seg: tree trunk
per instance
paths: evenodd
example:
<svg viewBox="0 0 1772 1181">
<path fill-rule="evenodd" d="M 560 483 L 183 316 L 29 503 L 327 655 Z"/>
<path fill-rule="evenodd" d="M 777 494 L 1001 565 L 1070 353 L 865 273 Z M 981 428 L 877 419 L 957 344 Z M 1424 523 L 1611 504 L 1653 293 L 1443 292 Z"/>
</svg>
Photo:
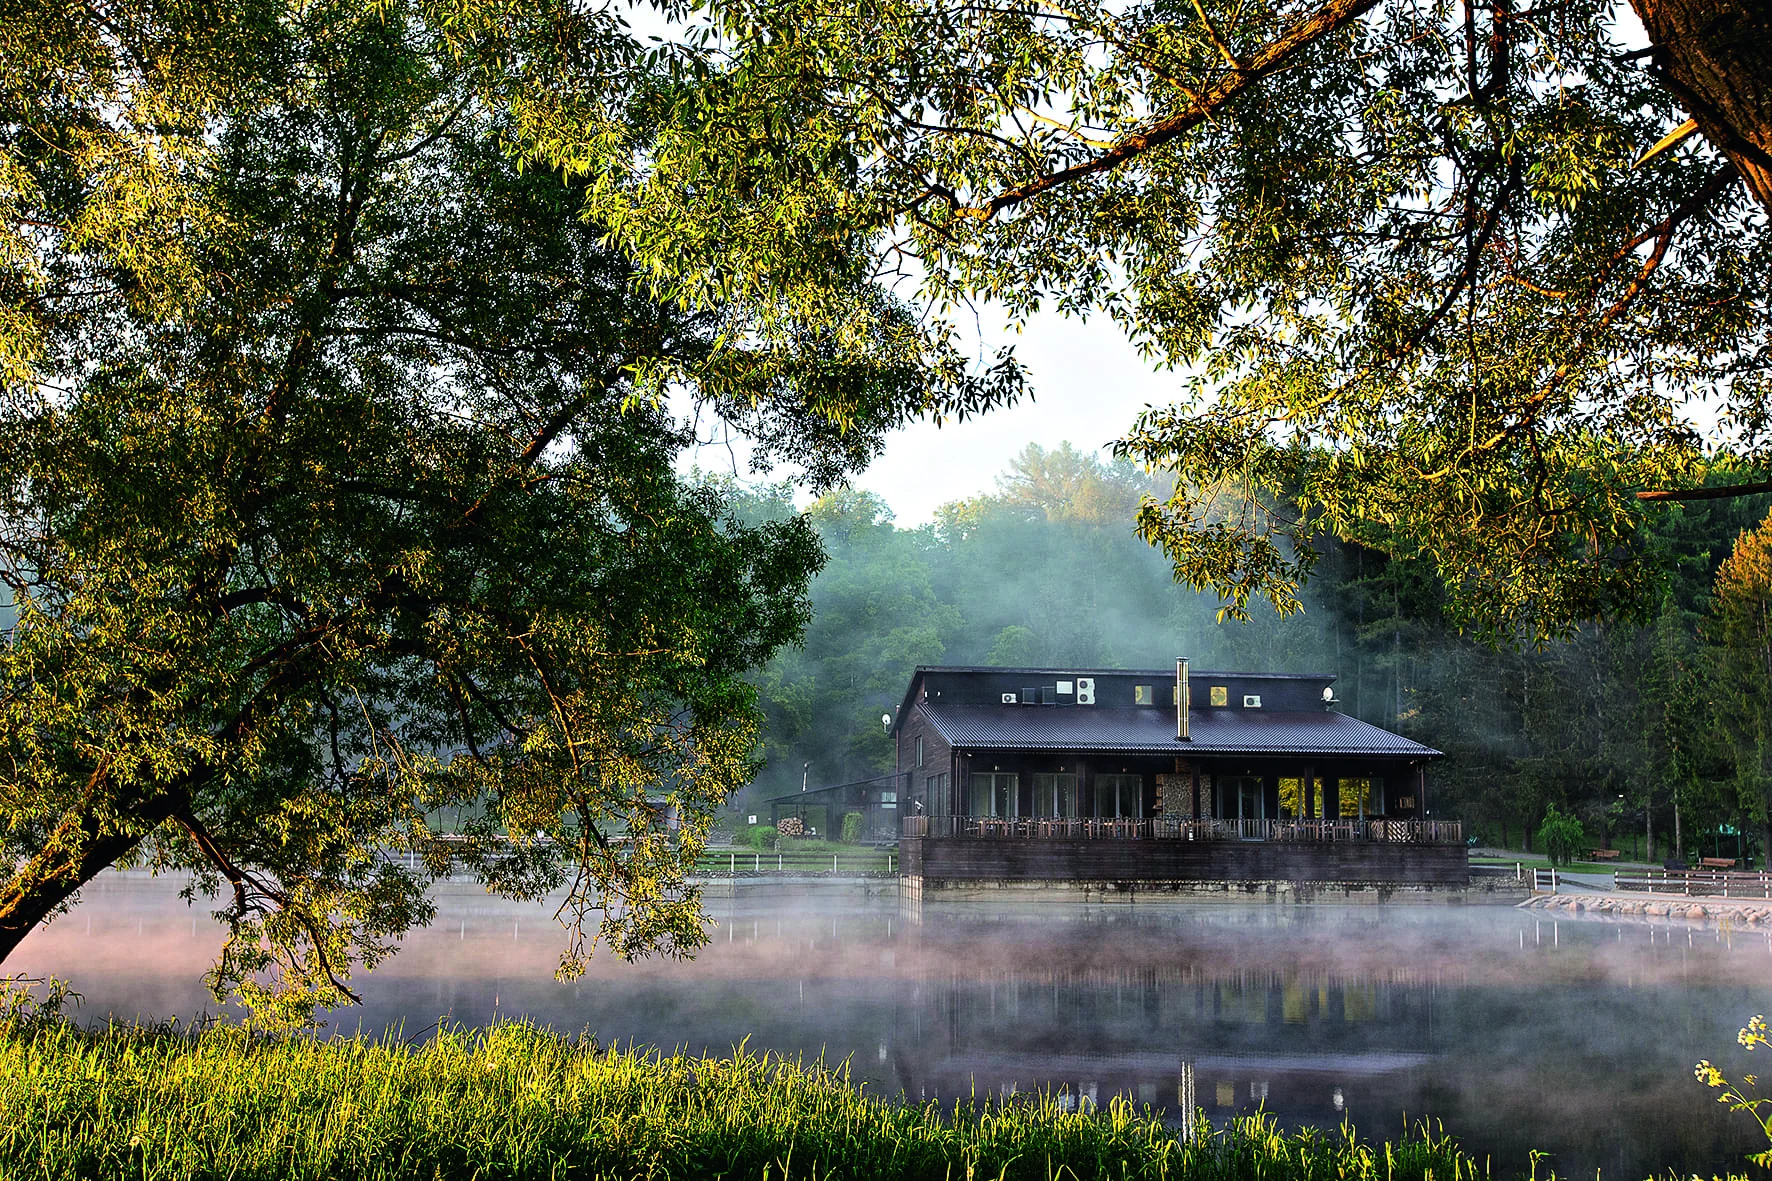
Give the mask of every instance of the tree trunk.
<svg viewBox="0 0 1772 1181">
<path fill-rule="evenodd" d="M 1765 871 L 1772 870 L 1772 789 L 1767 789 L 1763 795 L 1761 816 L 1762 828 L 1762 845 L 1760 863 L 1760 870 Z M 1745 831 L 1745 822 L 1742 829 Z"/>
<path fill-rule="evenodd" d="M 1661 75 L 1709 141 L 1734 163 L 1754 197 L 1772 211 L 1772 11 L 1763 0 L 1630 0 L 1650 38 Z"/>
<path fill-rule="evenodd" d="M 19 867 L 0 889 L 0 965 L 5 961 L 27 935 L 101 871 L 136 848 L 154 828 L 170 816 L 174 807 L 173 793 L 163 793 L 129 811 L 121 832 L 115 822 L 105 824 L 89 795 L 86 807 L 63 818 L 40 852 Z"/>
<path fill-rule="evenodd" d="M 1652 864 L 1656 861 L 1654 841 L 1653 810 L 1653 789 L 1646 791 L 1645 820 L 1645 855 L 1644 860 Z"/>
<path fill-rule="evenodd" d="M 1683 835 L 1678 800 L 1678 788 L 1676 784 L 1673 800 L 1674 846 L 1674 859 L 1684 861 Z"/>
</svg>

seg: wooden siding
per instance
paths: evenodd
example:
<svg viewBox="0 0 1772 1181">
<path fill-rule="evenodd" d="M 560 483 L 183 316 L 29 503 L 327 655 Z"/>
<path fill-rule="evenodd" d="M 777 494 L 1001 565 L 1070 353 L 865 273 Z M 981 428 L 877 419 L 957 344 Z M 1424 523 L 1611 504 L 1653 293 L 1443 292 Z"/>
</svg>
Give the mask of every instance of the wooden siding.
<svg viewBox="0 0 1772 1181">
<path fill-rule="evenodd" d="M 897 744 L 897 770 L 909 776 L 909 800 L 901 801 L 901 807 L 908 807 L 911 800 L 921 801 L 925 810 L 931 814 L 947 814 L 953 810 L 957 787 L 953 751 L 918 707 L 913 704 L 899 729 Z M 944 774 L 948 776 L 946 799 L 926 799 L 926 786 L 928 778 Z M 916 755 L 919 737 L 923 743 L 923 761 L 919 767 Z"/>
<path fill-rule="evenodd" d="M 969 838 L 907 838 L 900 841 L 901 874 L 932 880 L 973 881 L 1142 882 L 1185 881 L 1272 881 L 1468 885 L 1468 853 L 1463 847 L 1402 845 L 1377 842 L 1302 844 L 1271 842 L 1128 840 L 985 840 Z"/>
</svg>

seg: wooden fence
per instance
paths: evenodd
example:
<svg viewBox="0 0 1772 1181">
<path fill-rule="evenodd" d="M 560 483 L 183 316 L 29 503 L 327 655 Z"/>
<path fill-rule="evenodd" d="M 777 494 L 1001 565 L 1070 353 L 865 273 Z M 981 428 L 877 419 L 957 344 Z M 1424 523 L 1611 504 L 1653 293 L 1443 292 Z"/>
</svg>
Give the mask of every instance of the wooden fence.
<svg viewBox="0 0 1772 1181">
<path fill-rule="evenodd" d="M 1772 872 L 1735 872 L 1712 870 L 1655 870 L 1615 871 L 1613 889 L 1623 891 L 1640 891 L 1698 896 L 1772 899 Z"/>
<path fill-rule="evenodd" d="M 898 856 L 894 850 L 857 846 L 850 850 L 824 852 L 794 850 L 764 852 L 747 849 L 707 849 L 696 864 L 696 872 L 737 875 L 778 874 L 847 876 L 896 873 Z"/>
</svg>

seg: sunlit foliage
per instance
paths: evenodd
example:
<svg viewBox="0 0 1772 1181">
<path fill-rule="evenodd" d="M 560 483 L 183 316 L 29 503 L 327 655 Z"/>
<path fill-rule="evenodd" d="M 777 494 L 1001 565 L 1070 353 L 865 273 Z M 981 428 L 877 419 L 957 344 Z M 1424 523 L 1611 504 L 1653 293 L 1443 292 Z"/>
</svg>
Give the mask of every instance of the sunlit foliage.
<svg viewBox="0 0 1772 1181">
<path fill-rule="evenodd" d="M 810 274 L 833 244 L 877 233 L 879 265 L 940 306 L 989 297 L 1018 315 L 1040 307 L 1111 314 L 1158 360 L 1187 366 L 1180 404 L 1147 412 L 1125 438 L 1124 455 L 1180 474 L 1179 495 L 1154 497 L 1139 520 L 1185 582 L 1219 592 L 1237 617 L 1261 594 L 1290 610 L 1322 534 L 1433 562 L 1460 624 L 1501 639 L 1564 634 L 1576 621 L 1652 606 L 1659 571 L 1640 533 L 1650 508 L 1635 493 L 1692 487 L 1726 441 L 1753 473 L 1764 467 L 1768 406 L 1766 211 L 1737 175 L 1749 152 L 1706 132 L 1632 165 L 1686 115 L 1669 65 L 1704 39 L 1663 35 L 1654 57 L 1625 43 L 1629 11 L 1607 0 L 1540 5 L 1363 0 L 1163 0 L 1083 5 L 784 2 L 713 4 L 682 13 L 681 82 L 659 100 L 669 128 L 640 168 L 598 184 L 591 204 L 670 289 L 689 299 Z M 1755 7 L 1717 0 L 1702 8 L 1744 61 L 1764 61 L 1772 37 Z"/>
<path fill-rule="evenodd" d="M 622 955 L 687 952 L 702 940 L 698 895 L 682 876 L 702 846 L 710 811 L 752 774 L 758 715 L 746 674 L 801 632 L 818 546 L 804 521 L 742 521 L 722 489 L 676 472 L 691 429 L 665 410 L 667 394 L 824 485 L 877 452 L 883 430 L 922 413 L 954 414 L 1013 398 L 1020 376 L 1011 364 L 977 373 L 833 244 L 817 276 L 779 298 L 662 299 L 587 210 L 598 188 L 650 150 L 670 73 L 609 13 L 571 5 L 244 2 L 194 6 L 130 0 L 115 4 L 0 4 L 0 571 L 8 594 L 0 677 L 0 959 L 104 867 L 122 858 L 195 874 L 232 926 L 210 982 L 280 1024 L 350 996 L 349 974 L 392 953 L 402 932 L 430 917 L 425 882 L 455 864 L 507 896 L 564 895 L 562 972 L 576 972 L 596 937 Z M 572 176 L 524 151 L 544 107 L 574 103 L 580 168 Z"/>
</svg>

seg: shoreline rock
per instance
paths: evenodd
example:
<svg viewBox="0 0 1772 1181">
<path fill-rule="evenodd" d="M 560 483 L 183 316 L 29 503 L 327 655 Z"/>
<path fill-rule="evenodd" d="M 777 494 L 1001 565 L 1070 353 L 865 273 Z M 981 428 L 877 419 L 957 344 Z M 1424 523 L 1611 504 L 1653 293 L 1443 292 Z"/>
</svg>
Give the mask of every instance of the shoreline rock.
<svg viewBox="0 0 1772 1181">
<path fill-rule="evenodd" d="M 1519 904 L 1520 908 L 1555 912 L 1572 916 L 1632 918 L 1637 917 L 1672 918 L 1698 922 L 1717 922 L 1725 920 L 1732 925 L 1772 926 L 1772 899 L 1727 899 L 1719 897 L 1686 898 L 1644 897 L 1635 898 L 1603 895 L 1568 894 L 1564 895 L 1539 895 Z"/>
</svg>

